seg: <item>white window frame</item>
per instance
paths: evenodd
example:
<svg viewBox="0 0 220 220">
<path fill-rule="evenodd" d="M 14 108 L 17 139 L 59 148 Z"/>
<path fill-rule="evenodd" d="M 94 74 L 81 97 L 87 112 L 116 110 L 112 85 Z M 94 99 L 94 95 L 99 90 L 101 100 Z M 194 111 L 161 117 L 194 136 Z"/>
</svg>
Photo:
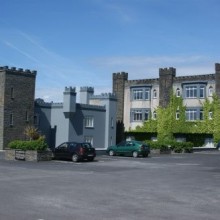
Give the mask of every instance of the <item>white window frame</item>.
<svg viewBox="0 0 220 220">
<path fill-rule="evenodd" d="M 213 118 L 213 112 L 211 111 L 210 110 L 208 116 L 209 120 L 212 120 Z"/>
<path fill-rule="evenodd" d="M 209 96 L 213 96 L 213 91 L 214 91 L 212 86 L 210 86 L 209 89 Z"/>
<path fill-rule="evenodd" d="M 197 92 L 197 86 L 191 85 L 190 86 L 186 86 L 185 89 L 185 97 L 188 98 L 197 98 L 197 94 L 198 90 Z"/>
<path fill-rule="evenodd" d="M 197 110 L 195 109 L 187 109 L 186 112 L 186 121 L 193 121 L 197 120 Z"/>
<path fill-rule="evenodd" d="M 180 113 L 177 109 L 176 114 L 176 120 L 179 120 L 180 118 Z"/>
<path fill-rule="evenodd" d="M 142 121 L 143 119 L 143 113 L 141 109 L 140 110 L 136 109 L 137 110 L 133 110 L 133 119 L 132 117 L 133 120 L 131 121 L 137 122 L 138 121 Z"/>
<path fill-rule="evenodd" d="M 154 99 L 157 98 L 157 90 L 155 88 L 153 91 L 153 97 Z"/>
<path fill-rule="evenodd" d="M 135 89 L 133 89 L 133 100 L 143 100 L 144 99 L 144 95 L 143 91 L 144 93 L 143 89 L 137 88 Z"/>
<path fill-rule="evenodd" d="M 200 86 L 199 89 L 199 98 L 205 98 L 205 86 Z"/>
<path fill-rule="evenodd" d="M 85 127 L 88 128 L 94 128 L 94 117 L 92 116 L 86 116 L 85 119 Z"/>
<path fill-rule="evenodd" d="M 181 96 L 180 91 L 180 89 L 178 87 L 176 90 L 176 96 L 179 97 Z"/>
</svg>

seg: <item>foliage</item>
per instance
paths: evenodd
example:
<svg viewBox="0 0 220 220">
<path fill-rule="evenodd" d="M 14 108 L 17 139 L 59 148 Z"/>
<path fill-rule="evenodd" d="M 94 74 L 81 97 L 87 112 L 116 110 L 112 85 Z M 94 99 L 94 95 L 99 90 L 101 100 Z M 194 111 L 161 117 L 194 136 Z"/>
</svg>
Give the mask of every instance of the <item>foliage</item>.
<svg viewBox="0 0 220 220">
<path fill-rule="evenodd" d="M 17 140 L 11 141 L 8 145 L 9 148 L 13 149 L 30 150 L 34 150 L 41 151 L 46 150 L 48 146 L 47 145 L 45 141 L 45 138 L 42 136 L 36 140 L 27 141 Z"/>
<path fill-rule="evenodd" d="M 191 134 L 196 136 L 196 134 L 202 134 L 203 138 L 196 141 L 193 141 L 195 146 L 200 146 L 204 144 L 204 140 L 206 135 L 212 135 L 214 138 L 214 142 L 217 143 L 220 141 L 220 100 L 216 94 L 213 95 L 212 99 L 206 99 L 202 104 L 203 120 L 190 121 L 186 121 L 185 112 L 187 107 L 182 103 L 184 103 L 182 97 L 177 97 L 172 91 L 170 98 L 170 102 L 166 108 L 159 107 L 156 109 L 157 115 L 157 119 L 155 120 L 151 119 L 143 123 L 143 126 L 139 126 L 134 130 L 137 132 L 152 132 L 157 133 L 157 138 L 159 142 L 157 143 L 161 143 L 161 141 L 172 142 L 175 138 L 174 139 L 175 134 L 184 134 L 186 135 Z M 211 119 L 209 114 L 212 113 L 213 117 Z"/>
<path fill-rule="evenodd" d="M 24 131 L 24 133 L 29 139 L 30 140 L 37 140 L 40 136 L 39 131 L 38 133 L 38 129 L 33 126 L 27 126 Z"/>
</svg>

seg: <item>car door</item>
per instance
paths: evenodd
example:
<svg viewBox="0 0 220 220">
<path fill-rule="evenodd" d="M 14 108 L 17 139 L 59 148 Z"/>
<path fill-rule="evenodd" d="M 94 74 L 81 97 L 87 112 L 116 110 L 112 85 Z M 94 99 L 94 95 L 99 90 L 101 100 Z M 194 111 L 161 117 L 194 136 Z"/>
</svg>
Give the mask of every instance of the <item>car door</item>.
<svg viewBox="0 0 220 220">
<path fill-rule="evenodd" d="M 120 154 L 125 154 L 125 151 L 126 141 L 123 141 L 118 144 L 117 145 L 117 153 Z"/>
<path fill-rule="evenodd" d="M 55 149 L 55 154 L 57 158 L 61 159 L 65 159 L 66 157 L 68 144 L 66 143 L 64 143 L 62 144 L 56 148 Z"/>
<path fill-rule="evenodd" d="M 132 155 L 132 154 L 134 150 L 134 145 L 131 141 L 127 141 L 126 143 L 125 150 L 125 154 L 128 155 Z"/>
</svg>

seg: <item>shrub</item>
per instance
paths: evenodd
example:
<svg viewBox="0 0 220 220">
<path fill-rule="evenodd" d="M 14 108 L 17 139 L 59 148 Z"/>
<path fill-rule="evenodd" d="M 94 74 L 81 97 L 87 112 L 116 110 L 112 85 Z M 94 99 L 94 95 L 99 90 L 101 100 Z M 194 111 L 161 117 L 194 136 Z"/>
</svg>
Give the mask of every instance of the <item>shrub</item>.
<svg viewBox="0 0 220 220">
<path fill-rule="evenodd" d="M 34 150 L 41 151 L 46 150 L 48 146 L 47 145 L 45 141 L 45 138 L 43 137 L 41 137 L 36 140 L 27 141 L 17 140 L 11 141 L 8 145 L 9 148 L 13 149 L 30 150 Z"/>
</svg>

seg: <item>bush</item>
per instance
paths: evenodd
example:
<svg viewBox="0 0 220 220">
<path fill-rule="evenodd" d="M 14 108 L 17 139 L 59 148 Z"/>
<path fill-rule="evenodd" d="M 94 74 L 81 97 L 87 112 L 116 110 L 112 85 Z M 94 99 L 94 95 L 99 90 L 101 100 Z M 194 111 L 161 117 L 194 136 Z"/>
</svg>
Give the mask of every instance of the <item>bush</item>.
<svg viewBox="0 0 220 220">
<path fill-rule="evenodd" d="M 174 140 L 166 141 L 152 141 L 146 140 L 145 143 L 149 144 L 151 149 L 160 149 L 161 151 L 165 151 L 170 149 L 175 152 L 178 153 L 182 153 L 183 151 L 187 153 L 191 153 L 193 150 L 193 144 L 190 142 L 178 142 Z"/>
<path fill-rule="evenodd" d="M 8 144 L 8 147 L 12 149 L 30 150 L 34 150 L 41 151 L 46 150 L 48 146 L 47 145 L 45 141 L 44 137 L 40 137 L 39 139 L 35 140 L 28 141 L 16 140 L 13 141 Z"/>
</svg>

